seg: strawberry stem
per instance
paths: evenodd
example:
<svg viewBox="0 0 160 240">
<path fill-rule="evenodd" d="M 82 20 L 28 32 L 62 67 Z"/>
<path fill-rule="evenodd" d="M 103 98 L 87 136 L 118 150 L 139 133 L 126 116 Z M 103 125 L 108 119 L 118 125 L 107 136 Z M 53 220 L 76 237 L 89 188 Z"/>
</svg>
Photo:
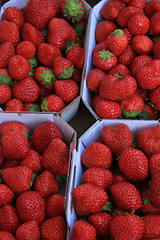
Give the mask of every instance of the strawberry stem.
<svg viewBox="0 0 160 240">
<path fill-rule="evenodd" d="M 102 51 L 99 51 L 99 57 L 103 59 L 104 62 L 106 59 L 106 62 L 109 58 L 110 60 L 112 55 L 113 57 L 113 53 L 111 53 L 108 49 L 107 51 L 103 49 Z"/>
<path fill-rule="evenodd" d="M 66 68 L 68 69 L 64 68 L 63 67 L 63 71 L 64 72 L 60 73 L 60 77 L 58 78 L 63 79 L 69 79 L 73 74 L 74 70 L 74 66 L 72 65 L 73 66 Z"/>
<path fill-rule="evenodd" d="M 68 18 L 68 19 L 72 19 L 73 24 L 76 21 L 74 20 L 78 21 L 83 17 L 81 16 L 84 12 L 84 7 L 82 7 L 82 3 L 77 0 L 66 0 L 66 4 L 63 4 L 64 8 L 63 12 L 64 16 Z"/>
<path fill-rule="evenodd" d="M 43 74 L 39 74 L 40 78 L 40 80 L 44 81 L 41 83 L 44 84 L 47 86 L 53 87 L 53 84 L 57 79 L 53 71 L 49 71 L 48 67 L 46 71 L 45 70 L 41 71 L 43 72 Z"/>
<path fill-rule="evenodd" d="M 118 35 L 121 37 L 122 36 L 126 36 L 123 31 L 124 30 L 118 29 L 117 29 L 111 33 L 111 36 L 115 36 Z"/>
</svg>

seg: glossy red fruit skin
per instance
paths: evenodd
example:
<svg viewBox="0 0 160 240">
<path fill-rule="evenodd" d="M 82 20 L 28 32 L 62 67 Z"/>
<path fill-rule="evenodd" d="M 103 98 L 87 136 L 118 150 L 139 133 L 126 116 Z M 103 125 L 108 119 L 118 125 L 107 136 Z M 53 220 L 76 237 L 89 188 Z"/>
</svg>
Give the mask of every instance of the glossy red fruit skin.
<svg viewBox="0 0 160 240">
<path fill-rule="evenodd" d="M 12 95 L 11 90 L 9 86 L 4 84 L 1 84 L 0 87 L 0 104 L 4 104 L 8 101 L 10 100 Z"/>
<path fill-rule="evenodd" d="M 156 239 L 160 237 L 160 216 L 155 214 L 149 214 L 145 216 L 144 216 L 142 221 L 143 221 L 145 229 L 144 230 L 143 238 L 144 240 L 153 239 L 155 238 Z"/>
<path fill-rule="evenodd" d="M 159 11 L 160 9 L 160 5 L 159 0 L 153 0 L 149 2 L 148 3 L 145 8 L 145 15 L 150 19 L 154 13 Z"/>
<path fill-rule="evenodd" d="M 154 120 L 158 120 L 160 117 L 160 113 L 157 111 L 155 109 L 151 104 L 147 103 L 146 103 L 143 110 L 146 112 L 150 119 Z"/>
<path fill-rule="evenodd" d="M 9 240 L 7 239 L 11 240 L 15 240 L 14 236 L 10 233 L 5 231 L 1 231 L 0 234 L 0 239 L 3 240 Z"/>
<path fill-rule="evenodd" d="M 10 204 L 8 203 L 12 202 L 13 198 L 14 198 L 14 194 L 12 190 L 6 185 L 4 184 L 0 184 L 0 207 L 6 204 Z"/>
<path fill-rule="evenodd" d="M 155 109 L 160 110 L 160 100 L 159 95 L 160 91 L 160 87 L 158 85 L 158 87 L 152 90 L 149 94 L 149 98 L 152 104 L 154 105 Z"/>
<path fill-rule="evenodd" d="M 122 1 L 118 0 L 114 1 L 110 1 L 106 3 L 103 7 L 100 12 L 101 16 L 102 16 L 107 20 L 114 21 L 116 20 L 119 13 L 125 6 L 125 5 Z"/>
<path fill-rule="evenodd" d="M 158 39 L 155 43 L 153 48 L 154 58 L 155 59 L 160 59 L 160 39 Z"/>
<path fill-rule="evenodd" d="M 7 132 L 11 130 L 9 129 L 18 130 L 22 132 L 25 132 L 29 134 L 30 131 L 27 125 L 22 122 L 18 121 L 7 121 L 0 124 L 0 131 L 1 137 L 5 137 L 3 136 L 6 135 Z"/>
<path fill-rule="evenodd" d="M 159 208 L 160 208 L 160 199 L 159 188 L 160 186 L 159 181 L 160 177 L 159 176 L 159 172 L 156 173 L 158 174 L 153 175 L 151 179 L 150 194 L 150 200 L 153 205 Z"/>
<path fill-rule="evenodd" d="M 127 67 L 129 67 L 130 64 L 136 56 L 136 54 L 131 44 L 129 44 L 125 50 L 120 54 L 118 58 L 119 64 L 122 64 L 126 66 Z"/>
<path fill-rule="evenodd" d="M 108 75 L 112 74 L 110 75 L 112 75 L 117 73 L 119 76 L 124 77 L 128 75 L 131 75 L 129 70 L 125 65 L 121 64 L 117 64 L 113 69 L 112 67 L 112 70 L 108 72 Z"/>
<path fill-rule="evenodd" d="M 106 39 L 105 41 L 102 42 L 95 45 L 94 49 L 93 47 L 92 55 L 97 52 L 105 50 L 106 52 L 108 50 L 107 43 Z"/>
<path fill-rule="evenodd" d="M 0 45 L 0 53 L 1 51 L 0 60 L 0 67 L 2 68 L 6 68 L 8 65 L 9 59 L 13 56 L 15 55 L 15 49 L 13 43 L 8 41 L 9 42 L 6 42 Z"/>
<path fill-rule="evenodd" d="M 97 103 L 96 108 L 95 110 L 97 114 L 100 118 L 107 119 L 115 119 L 120 117 L 121 115 L 121 108 L 119 104 L 119 103 L 112 101 L 104 100 L 102 100 Z"/>
<path fill-rule="evenodd" d="M 134 14 L 130 19 L 128 23 L 128 28 L 130 32 L 134 35 L 145 34 L 148 32 L 150 26 L 150 22 L 148 18 L 142 13 L 136 13 L 138 14 Z"/>
<path fill-rule="evenodd" d="M 1 44 L 10 41 L 8 42 L 12 42 L 15 47 L 19 42 L 20 40 L 20 36 L 18 27 L 14 22 L 10 22 L 6 20 L 4 20 L 1 22 L 0 29 L 0 42 Z"/>
<path fill-rule="evenodd" d="M 16 233 L 16 240 L 25 240 L 29 239 L 38 240 L 40 239 L 40 229 L 36 221 L 32 220 L 34 221 L 30 221 L 22 224 L 17 228 Z"/>
<path fill-rule="evenodd" d="M 71 240 L 77 239 L 75 240 L 81 240 L 83 235 L 83 239 L 97 240 L 95 239 L 97 239 L 96 234 L 96 229 L 90 224 L 86 221 L 79 220 L 74 223 L 73 230 L 71 236 Z"/>
<path fill-rule="evenodd" d="M 144 35 L 136 35 L 132 40 L 132 45 L 135 52 L 140 55 L 149 55 L 151 54 L 153 49 L 154 43 L 148 36 Z"/>
<path fill-rule="evenodd" d="M 106 75 L 103 71 L 97 68 L 92 69 L 89 73 L 88 73 L 86 81 L 87 85 L 88 88 L 92 91 L 96 93 L 99 93 L 100 83 L 102 80 Z"/>
<path fill-rule="evenodd" d="M 135 94 L 127 99 L 124 100 L 120 103 L 122 111 L 123 110 L 125 110 L 125 112 L 130 113 L 130 111 L 137 111 L 135 112 L 142 111 L 144 108 L 144 102 L 142 98 L 136 93 Z M 135 116 L 132 116 L 132 112 L 131 115 L 131 116 L 130 115 L 127 117 L 130 117 L 128 118 L 133 117 Z"/>
<path fill-rule="evenodd" d="M 64 68 L 65 69 L 67 70 L 67 69 L 72 67 L 74 70 L 74 66 L 72 62 L 68 59 L 61 56 L 56 56 L 55 58 L 54 56 L 53 63 L 53 70 L 55 74 L 57 77 L 58 78 L 62 78 L 61 74 L 65 73 L 64 72 Z"/>
<path fill-rule="evenodd" d="M 17 54 L 22 56 L 26 58 L 26 59 L 30 59 L 30 58 L 34 57 L 35 53 L 36 53 L 36 49 L 34 44 L 32 42 L 28 41 L 22 41 L 22 42 L 18 44 L 16 48 L 16 52 Z"/>
<path fill-rule="evenodd" d="M 112 68 L 116 66 L 118 61 L 116 56 L 115 55 L 111 56 L 112 57 L 105 60 L 103 60 L 100 56 L 100 52 L 97 52 L 93 54 L 93 64 L 94 64 L 96 68 L 98 68 L 103 71 L 106 72 L 110 71 Z"/>
<path fill-rule="evenodd" d="M 135 77 L 138 71 L 144 66 L 148 66 L 153 60 L 150 56 L 146 55 L 138 55 L 140 56 L 136 56 L 131 63 L 129 67 L 130 71 L 132 75 L 133 76 Z"/>
<path fill-rule="evenodd" d="M 46 210 L 45 210 L 48 217 L 49 218 L 51 218 L 57 216 L 64 216 L 65 212 L 65 197 L 63 195 L 59 194 L 54 194 L 48 198 L 46 202 Z"/>
<path fill-rule="evenodd" d="M 155 153 L 157 154 L 152 155 L 149 160 L 149 170 L 150 176 L 152 176 L 158 173 L 156 172 L 160 170 L 160 153 Z"/>
<path fill-rule="evenodd" d="M 5 111 L 12 111 L 10 112 L 17 111 L 23 111 L 23 104 L 21 100 L 20 102 L 20 100 L 16 98 L 13 98 L 9 100 L 5 105 Z"/>
<path fill-rule="evenodd" d="M 154 13 L 150 20 L 150 27 L 149 31 L 151 35 L 156 36 L 160 34 L 160 28 L 159 30 L 160 26 L 160 9 L 158 12 Z"/>
<path fill-rule="evenodd" d="M 20 165 L 21 166 L 25 166 L 31 169 L 33 173 L 38 173 L 42 171 L 43 169 L 41 162 L 41 155 L 36 151 L 31 149 L 28 153 L 26 157 L 21 159 L 20 162 L 19 166 Z"/>
<path fill-rule="evenodd" d="M 117 25 L 113 22 L 105 20 L 103 21 L 101 21 L 97 26 L 95 32 L 95 38 L 97 43 L 100 43 L 106 40 L 109 35 L 115 30 L 117 29 Z"/>
<path fill-rule="evenodd" d="M 141 1 L 137 0 L 133 0 L 129 2 L 128 5 L 129 6 L 134 6 L 141 9 L 144 9 L 146 5 L 146 0 L 139 0 Z"/>
<path fill-rule="evenodd" d="M 60 112 L 65 108 L 65 104 L 63 100 L 58 96 L 55 94 L 51 94 L 45 98 L 41 103 L 40 106 L 42 111 L 45 112 L 55 112 L 59 113 Z"/>
<path fill-rule="evenodd" d="M 71 48 L 68 52 L 66 56 L 67 59 L 71 61 L 74 65 L 76 67 L 79 69 L 82 69 L 84 65 L 85 57 L 85 50 L 80 46 L 75 46 Z"/>
</svg>

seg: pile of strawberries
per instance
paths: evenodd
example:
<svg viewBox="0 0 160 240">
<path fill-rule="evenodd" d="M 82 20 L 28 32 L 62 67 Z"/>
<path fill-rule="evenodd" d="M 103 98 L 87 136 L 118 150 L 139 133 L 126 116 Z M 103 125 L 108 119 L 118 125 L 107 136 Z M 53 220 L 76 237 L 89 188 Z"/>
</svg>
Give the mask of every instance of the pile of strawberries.
<svg viewBox="0 0 160 240">
<path fill-rule="evenodd" d="M 0 192 L 0 240 L 31 240 L 48 239 L 65 240 L 66 234 L 65 209 L 65 199 L 64 195 L 60 194 L 61 189 L 60 182 L 64 181 L 68 172 L 69 158 L 69 150 L 62 138 L 62 134 L 55 124 L 53 122 L 47 121 L 40 124 L 34 129 L 31 136 L 29 127 L 22 122 L 16 121 L 6 122 L 0 124 L 0 133 L 1 137 L 0 146 L 0 167 L 1 171 Z"/>
<path fill-rule="evenodd" d="M 95 142 L 92 142 L 83 152 L 81 158 L 81 162 L 84 168 L 84 172 L 82 176 L 82 180 L 83 184 L 75 188 L 73 192 L 73 201 L 75 210 L 79 218 L 74 224 L 71 240 L 82 240 L 80 239 L 91 240 L 109 239 L 118 240 L 143 240 L 160 239 L 160 126 L 153 127 L 140 130 L 134 138 L 127 124 L 117 124 L 113 126 L 104 126 L 102 130 L 102 137 Z"/>
<path fill-rule="evenodd" d="M 79 0 L 29 0 L 26 6 L 22 9 L 15 7 L 7 7 L 2 15 L 0 26 L 0 106 L 6 111 L 33 111 L 56 112 L 60 112 L 79 95 L 79 87 L 81 79 L 82 70 L 85 58 L 85 52 L 83 48 L 83 43 L 86 24 L 84 17 L 85 10 L 83 1 Z"/>
<path fill-rule="evenodd" d="M 160 33 L 160 0 L 151 0 L 147 5 L 145 0 L 112 0 L 106 2 L 100 11 L 102 17 L 102 21 L 98 23 L 95 32 L 96 45 L 93 50 L 92 56 L 94 67 L 89 73 L 87 77 L 87 86 L 94 94 L 92 101 L 92 106 L 97 115 L 101 118 L 106 118 L 110 119 L 119 118 L 150 119 L 159 119 L 160 115 L 160 45 L 160 41 L 159 37 Z"/>
</svg>

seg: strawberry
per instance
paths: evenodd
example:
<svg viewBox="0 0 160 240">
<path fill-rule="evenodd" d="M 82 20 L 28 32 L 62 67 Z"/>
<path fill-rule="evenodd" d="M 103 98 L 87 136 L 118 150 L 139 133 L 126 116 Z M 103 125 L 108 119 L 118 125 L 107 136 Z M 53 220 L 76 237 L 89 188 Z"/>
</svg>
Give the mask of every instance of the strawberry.
<svg viewBox="0 0 160 240">
<path fill-rule="evenodd" d="M 17 24 L 13 23 L 15 22 L 10 22 L 6 20 L 3 20 L 0 25 L 0 43 L 8 42 L 8 41 L 13 43 L 15 47 L 19 42 L 20 40 L 20 38 L 19 30 Z"/>
<path fill-rule="evenodd" d="M 113 184 L 119 183 L 120 182 L 127 182 L 127 181 L 124 176 L 120 173 L 116 173 L 114 174 L 113 175 Z"/>
<path fill-rule="evenodd" d="M 78 221 L 75 221 L 72 232 L 71 236 L 71 240 L 76 240 L 74 239 L 81 240 L 83 236 L 83 238 L 85 240 L 95 240 L 97 239 L 96 235 L 96 231 L 95 227 L 92 226 L 92 225 L 85 221 L 80 220 L 76 220 Z"/>
<path fill-rule="evenodd" d="M 90 214 L 87 219 L 88 222 L 96 228 L 97 236 L 102 237 L 100 238 L 105 238 L 109 237 L 109 226 L 112 220 L 112 219 L 111 215 L 106 212 L 102 212 L 98 213 Z"/>
<path fill-rule="evenodd" d="M 75 69 L 71 77 L 71 79 L 75 81 L 76 83 L 80 83 L 82 78 L 82 70 L 75 67 Z"/>
<path fill-rule="evenodd" d="M 20 224 L 19 218 L 16 212 L 16 209 L 10 205 L 8 204 L 6 204 L 0 208 L 0 219 L 1 217 L 0 226 L 0 230 L 3 231 L 9 232 L 13 234 L 14 234 L 14 233 Z"/>
<path fill-rule="evenodd" d="M 96 27 L 95 34 L 95 38 L 97 43 L 100 43 L 106 40 L 109 35 L 115 30 L 117 29 L 117 25 L 113 22 L 105 20 L 103 21 L 102 21 L 99 23 L 98 24 Z"/>
<path fill-rule="evenodd" d="M 143 238 L 142 238 L 143 240 L 154 239 L 154 238 L 156 239 L 160 238 L 160 216 L 155 214 L 149 214 L 145 216 L 144 216 L 142 221 L 143 221 L 145 229 L 144 230 Z"/>
<path fill-rule="evenodd" d="M 45 89 L 41 87 L 43 86 L 40 86 L 40 91 L 38 101 L 38 103 L 41 103 L 43 99 L 53 93 L 53 90 L 51 89 Z"/>
<path fill-rule="evenodd" d="M 159 208 L 160 208 L 160 201 L 159 186 L 160 188 L 159 180 L 160 176 L 159 178 L 159 172 L 156 173 L 156 174 L 152 176 L 151 180 L 150 193 L 150 200 L 153 205 Z"/>
<path fill-rule="evenodd" d="M 101 143 L 97 143 L 95 142 L 91 144 L 83 151 L 83 153 L 81 159 L 82 164 L 88 168 L 95 167 L 97 167 L 105 169 L 109 169 L 112 163 L 112 154 L 109 148 L 105 145 Z"/>
<path fill-rule="evenodd" d="M 72 20 L 73 24 L 75 22 L 79 22 L 80 20 L 84 18 L 84 9 L 85 11 L 84 2 L 81 0 L 61 0 L 60 3 L 60 10 L 64 17 L 65 17 L 70 20 Z"/>
<path fill-rule="evenodd" d="M 97 52 L 103 51 L 103 50 L 107 51 L 108 50 L 107 41 L 106 40 L 104 41 L 99 43 L 95 45 L 95 46 L 92 51 L 92 55 Z"/>
<path fill-rule="evenodd" d="M 9 240 L 7 239 L 11 240 L 15 240 L 14 236 L 10 233 L 9 232 L 1 231 L 0 232 L 0 239 L 3 240 Z"/>
<path fill-rule="evenodd" d="M 103 51 L 95 52 L 93 55 L 93 64 L 94 64 L 96 68 L 98 68 L 103 71 L 107 71 L 106 72 L 111 70 L 114 66 L 116 66 L 118 61 L 116 56 L 114 54 L 107 50 L 108 51 L 104 50 L 101 50 Z"/>
<path fill-rule="evenodd" d="M 152 90 L 158 86 L 159 86 L 160 82 L 159 77 L 159 66 L 160 60 L 158 59 L 154 60 L 147 66 L 144 66 L 137 72 L 136 76 L 139 86 L 143 89 Z"/>
<path fill-rule="evenodd" d="M 133 239 L 138 240 L 142 239 L 142 237 L 144 230 L 144 224 L 143 222 L 137 215 L 133 214 L 126 215 L 128 216 L 119 215 L 111 221 L 111 223 L 109 227 L 109 232 L 113 240 L 114 239 L 124 239 L 129 240 Z"/>
<path fill-rule="evenodd" d="M 104 78 L 103 78 L 100 84 L 100 96 L 107 100 L 114 101 L 121 101 L 130 97 L 136 92 L 137 88 L 137 83 L 135 79 L 131 76 L 127 76 L 123 78 L 124 77 L 112 75 L 108 75 Z"/>
<path fill-rule="evenodd" d="M 96 106 L 96 112 L 100 118 L 111 119 L 119 118 L 121 115 L 121 108 L 119 104 L 119 103 L 112 101 L 102 100 L 98 102 Z"/>
<path fill-rule="evenodd" d="M 130 32 L 134 35 L 145 34 L 148 32 L 150 26 L 150 22 L 148 18 L 142 13 L 138 13 L 136 14 L 135 14 L 129 19 L 128 24 L 128 28 Z"/>
<path fill-rule="evenodd" d="M 1 168 L 4 162 L 4 157 L 2 153 L 2 147 L 0 147 L 0 168 Z"/>
<path fill-rule="evenodd" d="M 54 217 L 50 219 L 48 219 L 43 222 L 40 227 L 41 235 L 42 239 L 50 239 L 65 240 L 66 232 L 66 224 L 64 220 L 61 216 L 58 216 Z"/>
<path fill-rule="evenodd" d="M 9 73 L 12 78 L 17 80 L 21 80 L 25 79 L 28 75 L 31 69 L 31 65 L 30 64 L 26 58 L 20 55 L 16 55 L 12 57 L 11 57 L 9 61 L 8 66 Z"/>
<path fill-rule="evenodd" d="M 54 94 L 52 94 L 48 96 L 44 99 L 43 100 L 41 103 L 40 107 L 41 107 L 42 112 L 58 112 L 62 111 L 65 107 L 65 103 L 63 101 L 60 97 Z"/>
<path fill-rule="evenodd" d="M 54 87 L 54 83 L 56 79 L 56 77 L 52 69 L 50 68 L 40 66 L 36 68 L 34 74 L 35 77 L 39 84 L 44 88 L 49 89 L 53 89 Z"/>
<path fill-rule="evenodd" d="M 13 89 L 13 93 L 14 97 L 19 99 L 20 100 L 24 102 L 33 102 L 37 101 L 37 100 L 39 96 L 40 88 L 36 81 L 29 77 L 28 77 L 20 81 L 19 81 L 14 85 Z"/>
<path fill-rule="evenodd" d="M 20 8 L 16 7 L 7 7 L 3 13 L 1 19 L 2 20 L 7 20 L 9 22 L 13 22 L 17 25 L 19 30 L 21 30 L 23 26 L 25 23 L 24 15 L 23 14 Z"/>
<path fill-rule="evenodd" d="M 110 34 L 107 38 L 107 44 L 110 51 L 117 56 L 119 56 L 126 48 L 128 44 L 128 40 L 124 33 L 121 29 L 116 29 L 115 31 Z"/>
<path fill-rule="evenodd" d="M 146 179 L 148 175 L 148 160 L 144 153 L 141 151 L 137 149 L 131 148 L 125 148 L 122 152 L 120 156 L 119 163 L 118 162 L 119 168 L 124 176 L 126 178 L 130 181 L 142 181 Z"/>
<path fill-rule="evenodd" d="M 10 112 L 17 111 L 23 111 L 23 105 L 22 101 L 18 100 L 20 99 L 13 98 L 12 99 L 8 101 L 5 105 L 6 107 L 5 106 L 5 111 L 12 111 Z"/>
<path fill-rule="evenodd" d="M 128 148 L 130 148 L 132 145 L 133 140 L 132 139 L 132 134 L 128 126 L 129 125 L 123 124 L 118 124 L 116 125 L 111 127 L 107 126 L 104 126 L 102 130 L 102 138 L 106 145 L 110 148 L 111 152 L 115 155 L 117 155 L 121 153 L 123 149 Z"/>
<path fill-rule="evenodd" d="M 147 103 L 146 103 L 143 109 L 143 111 L 145 111 L 148 117 L 153 120 L 158 120 L 160 117 L 160 113 L 151 105 L 153 104 Z"/>
<path fill-rule="evenodd" d="M 104 205 L 106 204 L 108 200 L 108 196 L 106 192 L 100 187 L 94 185 L 90 183 L 87 183 L 80 185 L 74 189 L 73 194 L 74 207 L 76 212 L 79 216 L 87 216 L 92 213 L 99 213 Z"/>
<path fill-rule="evenodd" d="M 48 147 L 45 151 L 42 157 L 41 161 L 42 165 L 46 170 L 50 170 L 52 173 L 57 174 L 62 176 L 67 174 L 68 173 L 69 157 L 69 150 L 66 145 L 61 139 L 55 138 L 50 143 Z"/>
<path fill-rule="evenodd" d="M 12 82 L 12 80 L 10 76 L 9 75 L 8 69 L 6 68 L 0 68 L 0 84 L 5 84 L 10 86 Z"/>
<path fill-rule="evenodd" d="M 156 36 L 160 34 L 160 9 L 159 11 L 153 14 L 150 20 L 150 26 L 149 33 L 154 36 Z"/>
<path fill-rule="evenodd" d="M 25 157 L 28 153 L 28 140 L 27 138 L 21 131 L 17 130 L 13 130 L 11 129 L 10 131 L 6 133 L 2 140 L 2 145 L 3 149 L 2 152 L 5 157 L 12 160 L 19 159 Z"/>
<path fill-rule="evenodd" d="M 58 77 L 56 78 L 66 79 L 71 77 L 73 73 L 74 69 L 74 67 L 73 63 L 69 60 L 60 56 L 56 56 L 55 58 L 54 56 L 53 63 L 53 70 L 55 74 Z"/>
<path fill-rule="evenodd" d="M 91 183 L 97 186 L 102 187 L 106 192 L 112 184 L 113 177 L 111 172 L 109 170 L 101 168 L 96 167 L 92 167 L 88 169 L 83 173 L 82 177 L 82 181 L 85 183 Z"/>
<path fill-rule="evenodd" d="M 78 97 L 79 92 L 79 88 L 78 85 L 74 80 L 70 79 L 63 79 L 65 80 L 60 80 L 56 81 L 54 85 L 55 89 L 55 93 L 65 102 L 63 103 L 69 103 L 73 101 L 76 97 Z"/>
<path fill-rule="evenodd" d="M 149 98 L 152 104 L 154 104 L 155 109 L 160 110 L 160 100 L 159 96 L 160 90 L 160 86 L 159 86 L 153 90 L 149 93 Z"/>
<path fill-rule="evenodd" d="M 137 189 L 134 185 L 128 182 L 120 182 L 116 184 L 113 184 L 110 188 L 110 192 L 115 203 L 118 207 L 127 211 L 131 211 L 135 209 L 136 210 L 140 208 L 142 204 L 141 198 Z"/>
<path fill-rule="evenodd" d="M 127 27 L 122 29 L 128 40 L 128 44 L 131 44 L 132 43 L 133 35 L 132 33 L 131 35 L 131 33 Z"/>
<path fill-rule="evenodd" d="M 14 130 L 18 130 L 27 134 L 29 134 L 30 131 L 27 125 L 22 122 L 18 121 L 7 121 L 9 122 L 4 122 L 0 124 L 0 133 L 1 137 L 5 137 L 3 136 L 12 129 Z"/>
<path fill-rule="evenodd" d="M 46 43 L 41 43 L 38 45 L 37 52 L 37 57 L 40 62 L 45 66 L 47 66 L 52 67 L 53 65 L 53 58 L 57 56 L 61 56 L 61 51 L 54 45 L 53 45 Z"/>
<path fill-rule="evenodd" d="M 35 53 L 36 53 L 36 49 L 34 44 L 32 42 L 28 41 L 23 41 L 19 43 L 16 48 L 16 52 L 17 54 L 22 56 L 26 58 L 26 59 L 30 59 L 30 58 L 34 57 Z"/>
<path fill-rule="evenodd" d="M 98 68 L 93 68 L 88 74 L 86 80 L 87 87 L 92 91 L 96 93 L 99 93 L 100 85 L 100 84 L 102 80 L 106 75 L 103 71 Z"/>
<path fill-rule="evenodd" d="M 155 43 L 153 49 L 154 59 L 160 59 L 160 52 L 159 54 L 160 50 L 160 39 L 158 39 Z"/>
<path fill-rule="evenodd" d="M 148 97 L 148 92 L 146 90 L 142 89 L 139 87 L 138 87 L 136 92 L 137 92 L 140 97 L 145 101 L 146 101 L 146 100 L 149 96 Z"/>
<path fill-rule="evenodd" d="M 118 0 L 112 0 L 114 1 L 110 1 L 105 4 L 100 11 L 101 16 L 105 18 L 107 20 L 114 21 L 116 20 L 119 13 L 125 6 L 125 5 L 122 1 Z"/>
<path fill-rule="evenodd" d="M 24 103 L 23 107 L 23 111 L 37 112 L 40 112 L 40 108 L 38 104 L 36 103 Z"/>
<path fill-rule="evenodd" d="M 41 160 L 41 156 L 38 152 L 34 150 L 30 150 L 25 158 L 23 158 L 20 160 L 20 164 L 18 165 L 22 166 L 25 166 L 31 169 L 33 173 L 37 173 L 41 172 L 43 168 L 42 167 Z"/>
<path fill-rule="evenodd" d="M 96 95 L 92 98 L 92 106 L 95 112 L 96 112 L 96 107 L 97 103 L 101 101 L 102 100 L 104 99 L 98 94 Z"/>
<path fill-rule="evenodd" d="M 128 4 L 128 6 L 132 6 L 142 9 L 144 9 L 146 5 L 146 0 L 131 0 Z"/>
<path fill-rule="evenodd" d="M 4 84 L 0 84 L 0 104 L 4 104 L 10 100 L 12 96 L 12 94 L 11 90 L 9 86 Z"/>
<path fill-rule="evenodd" d="M 56 6 L 54 2 L 55 1 L 49 0 L 48 1 L 42 0 L 29 0 L 27 5 L 26 6 L 24 10 L 24 16 L 27 22 L 31 24 L 37 28 L 41 30 L 44 29 L 51 18 L 55 17 L 56 13 Z"/>
<path fill-rule="evenodd" d="M 5 159 L 5 160 L 1 168 L 1 170 L 8 168 L 10 168 L 17 167 L 19 164 L 19 160 L 18 159 L 10 161 L 12 160 L 9 159 Z"/>
<path fill-rule="evenodd" d="M 154 43 L 148 36 L 144 35 L 136 35 L 132 40 L 132 46 L 135 52 L 140 55 L 149 55 L 151 54 L 153 49 Z"/>
<path fill-rule="evenodd" d="M 138 55 L 140 56 L 136 56 L 131 63 L 129 67 L 130 71 L 132 75 L 133 76 L 135 77 L 138 71 L 144 66 L 148 66 L 153 60 L 150 56 L 146 55 Z"/>
<path fill-rule="evenodd" d="M 155 153 L 157 154 L 154 154 L 150 157 L 149 162 L 149 170 L 150 176 L 152 176 L 156 174 L 157 174 L 157 170 L 159 173 L 160 167 L 160 153 Z"/>
<path fill-rule="evenodd" d="M 34 221 L 29 221 L 25 223 L 22 224 L 17 228 L 15 238 L 16 236 L 16 240 L 29 240 L 27 239 L 34 240 L 39 240 L 40 238 L 40 229 L 36 221 L 32 220 Z"/>
<path fill-rule="evenodd" d="M 54 45 L 60 49 L 61 51 L 65 49 L 64 48 L 67 42 L 70 41 L 75 40 L 76 38 L 76 32 L 66 20 L 61 18 L 52 18 L 49 23 L 49 27 L 48 25 L 49 31 L 47 37 L 47 42 L 52 45 Z"/>
<path fill-rule="evenodd" d="M 121 64 L 117 64 L 116 66 L 111 69 L 108 73 L 108 75 L 115 75 L 113 74 L 120 75 L 118 76 L 124 77 L 128 75 L 131 75 L 129 70 L 125 65 Z"/>
<path fill-rule="evenodd" d="M 35 220 L 38 224 L 41 224 L 43 221 L 45 217 L 45 202 L 44 200 L 38 192 L 32 191 L 28 191 L 21 193 L 18 197 L 16 203 L 16 208 L 18 215 L 20 219 L 23 223 Z"/>
<path fill-rule="evenodd" d="M 22 29 L 21 34 L 21 35 L 23 41 L 28 41 L 32 42 L 35 46 L 36 47 L 38 47 L 39 44 L 44 42 L 44 37 L 43 35 L 36 27 L 29 23 L 25 23 L 25 24 Z"/>
<path fill-rule="evenodd" d="M 36 150 L 40 153 L 44 153 L 45 151 L 48 147 L 50 143 L 54 138 L 58 138 L 62 140 L 62 134 L 58 128 L 55 124 L 55 123 L 48 121 L 47 121 L 40 123 L 33 131 L 32 138 L 32 142 Z"/>
<path fill-rule="evenodd" d="M 119 64 L 122 64 L 128 67 L 133 60 L 136 56 L 134 49 L 133 50 L 132 45 L 128 45 L 126 49 L 118 56 L 118 60 Z"/>
<path fill-rule="evenodd" d="M 72 62 L 76 68 L 81 69 L 83 68 L 85 59 L 85 53 L 84 49 L 81 46 L 77 45 L 79 46 L 72 45 L 74 46 L 70 48 L 70 46 L 68 50 L 67 48 L 67 53 L 66 58 Z"/>
<path fill-rule="evenodd" d="M 8 186 L 4 184 L 0 184 L 0 207 L 6 204 L 7 204 L 11 203 L 14 197 L 14 193 L 13 192 Z"/>
<path fill-rule="evenodd" d="M 65 197 L 61 194 L 54 194 L 48 198 L 46 202 L 46 215 L 49 217 L 47 218 L 52 218 L 56 216 L 63 216 L 65 213 Z"/>
<path fill-rule="evenodd" d="M 150 1 L 149 1 L 145 8 L 145 15 L 150 19 L 154 13 L 160 10 L 160 5 L 159 0 L 152 0 Z"/>
<path fill-rule="evenodd" d="M 59 185 L 57 181 L 53 175 L 50 171 L 46 170 L 47 171 L 44 171 L 35 179 L 33 187 L 34 191 L 38 192 L 43 198 L 45 198 L 49 197 L 53 194 L 54 194 L 58 193 L 59 189 Z"/>
<path fill-rule="evenodd" d="M 4 68 L 8 66 L 9 59 L 13 56 L 15 55 L 15 50 L 14 46 L 12 42 L 6 42 L 0 45 L 0 68 Z"/>
</svg>

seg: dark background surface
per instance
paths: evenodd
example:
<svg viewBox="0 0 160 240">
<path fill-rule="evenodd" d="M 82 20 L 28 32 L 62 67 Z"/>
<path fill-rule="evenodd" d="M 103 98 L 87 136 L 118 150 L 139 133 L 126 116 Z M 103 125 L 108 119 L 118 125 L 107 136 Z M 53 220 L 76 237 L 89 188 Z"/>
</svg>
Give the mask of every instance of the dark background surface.
<svg viewBox="0 0 160 240">
<path fill-rule="evenodd" d="M 96 122 L 96 120 L 91 114 L 87 108 L 86 108 L 81 99 L 80 105 L 78 111 L 76 115 L 69 123 L 75 130 L 77 132 L 78 138 L 90 127 Z M 86 0 L 87 3 L 92 7 L 100 1 L 94 0 Z M 8 1 L 9 0 L 0 0 L 0 4 L 2 5 Z M 18 0 L 20 1 L 22 0 Z"/>
</svg>

